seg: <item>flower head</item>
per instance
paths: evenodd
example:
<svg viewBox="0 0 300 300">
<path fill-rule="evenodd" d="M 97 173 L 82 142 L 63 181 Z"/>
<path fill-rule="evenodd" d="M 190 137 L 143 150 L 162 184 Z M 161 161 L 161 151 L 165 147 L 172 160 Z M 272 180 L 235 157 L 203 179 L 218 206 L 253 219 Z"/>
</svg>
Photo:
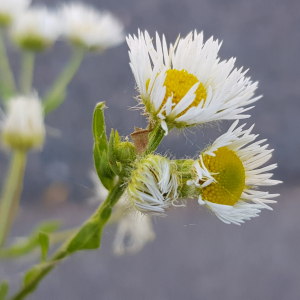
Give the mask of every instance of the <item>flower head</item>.
<svg viewBox="0 0 300 300">
<path fill-rule="evenodd" d="M 169 208 L 177 198 L 177 191 L 179 183 L 179 180 L 176 174 L 176 166 L 166 158 L 158 155 L 150 155 L 145 158 L 141 159 L 138 163 L 135 170 L 131 173 L 131 178 L 128 185 L 127 191 L 128 197 L 134 207 L 141 212 L 150 215 L 164 215 L 165 210 Z"/>
<path fill-rule="evenodd" d="M 61 33 L 61 25 L 56 14 L 50 11 L 45 7 L 34 7 L 36 8 L 31 8 L 23 12 L 15 21 L 12 26 L 11 33 L 13 38 L 18 45 L 22 48 L 26 50 L 33 51 L 42 51 L 51 46 L 55 41 Z"/>
<path fill-rule="evenodd" d="M 31 0 L 0 0 L 0 26 L 6 26 L 10 25 L 13 21 L 19 17 L 21 13 L 26 10 L 29 6 L 31 2 Z"/>
<path fill-rule="evenodd" d="M 20 150 L 28 150 L 36 148 L 41 148 L 43 144 L 45 136 L 45 130 L 43 112 L 42 106 L 41 102 L 36 95 L 32 95 L 29 97 L 21 96 L 14 98 L 9 101 L 8 113 L 7 118 L 4 123 L 2 131 L 2 142 L 7 146 L 13 149 Z"/>
<path fill-rule="evenodd" d="M 187 183 L 201 187 L 202 191 L 198 201 L 200 205 L 206 204 L 217 216 L 221 220 L 226 223 L 233 223 L 238 225 L 251 218 L 257 216 L 261 209 L 273 209 L 266 204 L 277 202 L 269 199 L 279 195 L 256 190 L 260 186 L 277 185 L 280 181 L 270 179 L 273 173 L 265 173 L 276 168 L 276 164 L 260 167 L 271 158 L 271 154 L 273 150 L 267 150 L 268 145 L 261 145 L 265 140 L 253 142 L 258 136 L 250 133 L 253 127 L 243 131 L 245 124 L 236 128 L 238 121 L 236 121 L 225 134 L 221 136 L 214 142 L 212 146 L 202 153 L 199 158 L 194 164 L 195 179 Z"/>
<path fill-rule="evenodd" d="M 64 21 L 63 28 L 63 35 L 73 44 L 82 46 L 90 50 L 104 50 L 118 45 L 124 41 L 123 27 L 119 21 L 109 12 L 100 12 L 93 8 L 80 3 L 73 3 L 69 4 L 64 4 L 61 9 L 61 17 Z"/>
<path fill-rule="evenodd" d="M 152 40 L 146 30 L 145 34 L 139 32 L 138 37 L 129 35 L 127 40 L 130 50 L 130 66 L 135 77 L 142 101 L 149 115 L 155 120 L 159 120 L 163 129 L 168 133 L 168 125 L 179 127 L 191 126 L 218 120 L 246 118 L 250 116 L 241 114 L 251 108 L 243 108 L 259 99 L 260 97 L 252 98 L 257 87 L 257 83 L 252 83 L 250 79 L 245 77 L 246 71 L 234 69 L 235 58 L 231 58 L 227 61 L 220 61 L 218 54 L 221 44 L 211 38 L 204 43 L 202 33 L 192 32 L 168 48 L 165 37 L 161 38 L 156 34 L 156 49 L 154 48 Z"/>
</svg>

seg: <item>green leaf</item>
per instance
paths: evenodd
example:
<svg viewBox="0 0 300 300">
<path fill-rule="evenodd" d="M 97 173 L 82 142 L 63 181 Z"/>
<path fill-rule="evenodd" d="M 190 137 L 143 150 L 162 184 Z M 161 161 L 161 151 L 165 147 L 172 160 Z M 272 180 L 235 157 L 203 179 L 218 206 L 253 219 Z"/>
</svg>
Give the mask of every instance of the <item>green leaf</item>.
<svg viewBox="0 0 300 300">
<path fill-rule="evenodd" d="M 38 232 L 42 231 L 47 233 L 51 233 L 56 231 L 60 228 L 61 224 L 61 222 L 56 220 L 52 220 L 54 221 L 45 221 L 39 224 L 34 231 L 34 232 Z"/>
<path fill-rule="evenodd" d="M 111 168 L 116 175 L 120 175 L 120 173 L 121 173 L 115 157 L 114 149 L 115 143 L 115 136 L 114 131 L 112 128 L 111 133 L 108 146 L 108 155 L 109 163 L 111 167 Z M 116 135 L 118 136 L 118 134 Z M 118 139 L 118 137 L 116 138 Z"/>
<path fill-rule="evenodd" d="M 60 94 L 50 98 L 47 98 L 43 103 L 44 110 L 44 114 L 46 115 L 57 108 L 59 106 L 63 103 L 65 98 L 66 98 L 66 91 L 65 91 Z"/>
<path fill-rule="evenodd" d="M 39 238 L 38 238 L 40 246 L 41 246 L 41 258 L 42 262 L 47 260 L 48 251 L 49 247 L 49 235 L 47 233 L 43 232 L 39 232 Z"/>
<path fill-rule="evenodd" d="M 101 229 L 102 226 L 98 219 L 92 219 L 85 224 L 69 244 L 67 250 L 70 253 L 75 251 L 87 249 L 95 249 L 99 248 L 100 245 L 101 235 L 102 234 Z"/>
<path fill-rule="evenodd" d="M 105 102 L 99 102 L 96 106 L 93 117 L 93 124 L 94 146 L 94 151 L 93 149 L 95 167 L 99 178 L 106 189 L 111 190 L 113 186 L 114 178 L 115 176 L 111 169 L 109 165 L 108 157 L 107 153 L 108 149 L 108 143 L 107 139 L 106 132 L 105 120 L 103 111 L 105 107 Z"/>
<path fill-rule="evenodd" d="M 25 274 L 24 279 L 24 287 L 26 287 L 27 291 L 27 293 L 31 293 L 36 289 L 39 282 L 38 280 L 39 274 L 44 273 L 42 272 L 47 271 L 47 269 L 51 270 L 58 262 L 59 261 L 54 261 L 50 262 L 47 262 L 36 265 L 33 267 Z"/>
<path fill-rule="evenodd" d="M 114 147 L 121 142 L 119 134 L 117 130 L 115 131 L 114 142 Z"/>
<path fill-rule="evenodd" d="M 9 290 L 9 285 L 7 281 L 5 280 L 3 280 L 0 286 L 0 300 L 5 300 Z"/>
</svg>

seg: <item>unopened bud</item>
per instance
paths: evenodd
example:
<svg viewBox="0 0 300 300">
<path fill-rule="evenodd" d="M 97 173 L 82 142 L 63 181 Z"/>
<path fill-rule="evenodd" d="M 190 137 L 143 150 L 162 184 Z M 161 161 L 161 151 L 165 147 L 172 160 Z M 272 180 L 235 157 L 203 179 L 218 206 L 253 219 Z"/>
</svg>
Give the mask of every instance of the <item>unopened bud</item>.
<svg viewBox="0 0 300 300">
<path fill-rule="evenodd" d="M 137 151 L 135 147 L 131 142 L 127 141 L 123 142 L 121 142 L 116 145 L 114 151 L 116 159 L 116 160 L 122 163 L 127 164 L 135 160 L 137 155 Z"/>
<path fill-rule="evenodd" d="M 2 134 L 2 141 L 4 145 L 16 150 L 22 150 L 27 151 L 31 149 L 37 148 L 41 148 L 44 142 L 45 134 L 45 128 L 44 124 L 43 115 L 42 105 L 40 101 L 37 96 L 33 95 L 29 97 L 20 96 L 10 100 L 9 102 L 8 113 L 7 118 L 4 124 Z"/>
</svg>

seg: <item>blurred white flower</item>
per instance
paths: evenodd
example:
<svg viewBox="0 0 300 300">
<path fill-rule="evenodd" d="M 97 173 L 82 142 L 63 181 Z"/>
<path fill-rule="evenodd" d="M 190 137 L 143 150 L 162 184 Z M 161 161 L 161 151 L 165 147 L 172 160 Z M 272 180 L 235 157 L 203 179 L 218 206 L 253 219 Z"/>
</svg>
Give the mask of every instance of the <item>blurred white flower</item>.
<svg viewBox="0 0 300 300">
<path fill-rule="evenodd" d="M 117 18 L 107 11 L 101 12 L 92 7 L 79 3 L 73 3 L 69 4 L 64 4 L 61 8 L 61 18 L 63 21 L 63 35 L 73 44 L 83 46 L 90 50 L 104 50 L 108 48 L 116 46 L 122 43 L 125 39 L 122 25 Z"/>
<path fill-rule="evenodd" d="M 165 215 L 165 210 L 169 208 L 176 201 L 178 196 L 177 191 L 179 184 L 179 180 L 176 174 L 176 165 L 166 158 L 158 155 L 148 155 L 147 157 L 140 160 L 137 165 L 135 170 L 132 173 L 127 189 L 128 197 L 134 208 L 145 214 L 163 216 Z"/>
<path fill-rule="evenodd" d="M 187 184 L 194 184 L 202 188 L 198 201 L 200 205 L 205 205 L 216 214 L 219 219 L 228 224 L 233 223 L 237 225 L 258 215 L 262 209 L 273 209 L 266 203 L 277 203 L 272 198 L 280 195 L 256 190 L 260 186 L 264 186 L 275 185 L 282 182 L 270 179 L 273 174 L 267 172 L 276 168 L 278 164 L 274 164 L 260 168 L 271 158 L 273 150 L 267 150 L 268 145 L 260 145 L 267 140 L 254 141 L 258 135 L 250 134 L 253 126 L 246 130 L 242 130 L 245 124 L 237 128 L 238 121 L 236 121 L 225 134 L 221 135 L 210 147 L 201 154 L 199 159 L 194 164 L 195 179 Z"/>
<path fill-rule="evenodd" d="M 49 10 L 45 7 L 34 7 L 25 11 L 16 19 L 12 25 L 11 32 L 12 37 L 15 41 L 22 49 L 32 51 L 42 51 L 51 46 L 55 41 L 61 33 L 61 23 L 58 18 L 57 14 Z"/>
<path fill-rule="evenodd" d="M 21 15 L 29 6 L 31 2 L 31 0 L 0 0 L 0 26 L 5 26 L 9 25 Z"/>
<path fill-rule="evenodd" d="M 141 250 L 148 243 L 155 239 L 155 234 L 153 230 L 152 223 L 150 218 L 139 213 L 135 214 L 134 215 L 132 211 L 128 210 L 128 201 L 126 200 L 127 196 L 123 195 L 119 200 L 115 206 L 111 219 L 116 217 L 117 227 L 116 235 L 114 240 L 113 247 L 114 253 L 117 255 L 122 255 L 126 253 L 135 253 Z M 92 202 L 103 202 L 107 196 L 108 192 L 99 180 L 98 176 L 95 171 L 90 172 L 90 176 L 94 185 L 95 197 L 91 198 Z"/>
<path fill-rule="evenodd" d="M 30 96 L 19 96 L 10 100 L 8 106 L 7 118 L 4 122 L 2 130 L 2 141 L 4 145 L 16 150 L 23 150 L 27 151 L 33 149 L 42 148 L 45 137 L 45 129 L 43 111 L 42 104 L 37 95 L 34 94 Z"/>
<path fill-rule="evenodd" d="M 144 34 L 139 32 L 138 37 L 128 35 L 127 42 L 129 47 L 130 65 L 140 93 L 141 101 L 149 115 L 153 119 L 160 122 L 163 129 L 168 133 L 168 125 L 180 128 L 220 120 L 246 118 L 250 116 L 241 114 L 251 108 L 243 108 L 259 99 L 260 97 L 252 98 L 257 87 L 257 82 L 252 83 L 250 78 L 245 77 L 246 71 L 234 69 L 235 57 L 225 61 L 220 61 L 217 54 L 222 44 L 212 38 L 203 42 L 203 33 L 191 32 L 186 38 L 182 38 L 168 48 L 165 37 L 160 38 L 156 33 L 156 50 L 153 44 L 153 40 L 146 30 Z"/>
</svg>

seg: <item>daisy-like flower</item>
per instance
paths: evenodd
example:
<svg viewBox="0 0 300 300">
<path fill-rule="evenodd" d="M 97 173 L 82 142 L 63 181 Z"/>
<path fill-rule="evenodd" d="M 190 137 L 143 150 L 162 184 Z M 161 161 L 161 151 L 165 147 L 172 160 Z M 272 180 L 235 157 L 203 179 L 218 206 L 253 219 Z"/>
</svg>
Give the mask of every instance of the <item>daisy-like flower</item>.
<svg viewBox="0 0 300 300">
<path fill-rule="evenodd" d="M 90 50 L 104 50 L 108 48 L 116 46 L 122 43 L 124 40 L 123 26 L 112 14 L 106 11 L 101 13 L 94 8 L 80 3 L 73 3 L 69 4 L 64 4 L 61 9 L 61 17 L 63 21 L 63 35 L 73 44 L 82 46 Z"/>
<path fill-rule="evenodd" d="M 259 99 L 260 97 L 252 98 L 257 87 L 257 83 L 252 83 L 250 78 L 245 77 L 246 71 L 234 69 L 235 58 L 231 58 L 227 61 L 220 61 L 218 54 L 221 44 L 211 38 L 203 43 L 203 33 L 191 32 L 186 38 L 180 39 L 168 48 L 164 35 L 162 41 L 156 33 L 156 50 L 147 31 L 143 35 L 140 31 L 137 37 L 128 35 L 127 42 L 129 47 L 130 65 L 139 90 L 141 99 L 150 117 L 161 122 L 162 127 L 168 134 L 168 126 L 181 128 L 218 120 L 246 118 L 250 116 L 241 114 L 251 108 L 243 108 Z"/>
<path fill-rule="evenodd" d="M 8 104 L 8 114 L 6 119 L 4 122 L 2 130 L 2 141 L 4 145 L 16 150 L 25 150 L 27 151 L 31 149 L 42 148 L 45 137 L 45 129 L 43 111 L 42 104 L 37 95 L 34 94 L 28 97 L 21 96 L 11 99 Z"/>
<path fill-rule="evenodd" d="M 174 204 L 178 196 L 177 191 L 179 183 L 179 180 L 176 174 L 176 165 L 166 158 L 158 155 L 150 155 L 140 160 L 131 175 L 127 190 L 128 197 L 134 208 L 145 214 L 163 216 L 165 215 L 165 210 Z"/>
<path fill-rule="evenodd" d="M 31 2 L 31 0 L 0 0 L 0 26 L 6 26 L 10 25 L 13 21 L 19 17 L 21 13 L 26 10 L 29 6 Z"/>
<path fill-rule="evenodd" d="M 271 203 L 277 203 L 272 198 L 279 196 L 278 194 L 271 194 L 256 189 L 261 186 L 277 185 L 280 181 L 270 179 L 273 174 L 267 172 L 276 168 L 278 164 L 272 164 L 261 168 L 271 157 L 272 150 L 267 150 L 268 145 L 261 145 L 267 140 L 254 141 L 258 135 L 250 134 L 253 127 L 243 131 L 245 124 L 237 128 L 238 120 L 229 128 L 228 132 L 219 137 L 209 148 L 200 155 L 199 159 L 194 164 L 193 169 L 195 173 L 195 179 L 187 183 L 201 187 L 202 191 L 198 201 L 200 205 L 205 205 L 214 212 L 219 219 L 228 224 L 233 223 L 239 225 L 250 218 L 255 217 L 260 213 L 261 209 L 273 209 L 266 204 Z"/>
<path fill-rule="evenodd" d="M 50 11 L 45 7 L 34 7 L 36 8 L 31 8 L 23 12 L 14 22 L 11 29 L 11 34 L 14 40 L 22 49 L 32 51 L 42 51 L 51 46 L 55 41 L 61 33 L 61 25 L 56 13 Z"/>
</svg>

